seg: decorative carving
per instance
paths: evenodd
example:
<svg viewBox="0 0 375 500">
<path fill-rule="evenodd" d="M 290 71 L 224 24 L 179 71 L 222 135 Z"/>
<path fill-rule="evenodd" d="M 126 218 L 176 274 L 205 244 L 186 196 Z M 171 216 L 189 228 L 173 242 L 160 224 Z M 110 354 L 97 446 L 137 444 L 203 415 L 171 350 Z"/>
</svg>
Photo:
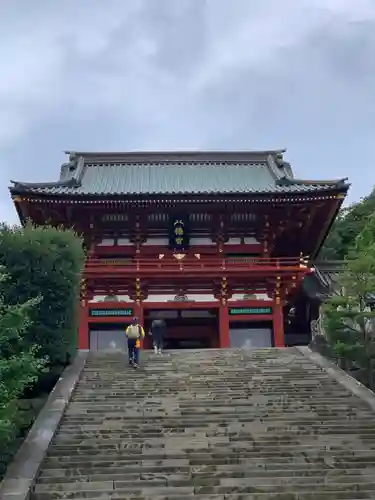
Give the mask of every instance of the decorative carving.
<svg viewBox="0 0 375 500">
<path fill-rule="evenodd" d="M 183 268 L 183 260 L 186 256 L 186 254 L 179 253 L 177 254 L 173 254 L 173 256 L 179 263 L 179 267 L 182 272 Z"/>
<path fill-rule="evenodd" d="M 139 304 L 147 298 L 148 294 L 148 290 L 147 283 L 146 283 L 138 278 L 133 283 L 135 284 L 129 284 L 127 291 L 129 298 Z"/>
<path fill-rule="evenodd" d="M 268 214 L 264 215 L 264 222 L 263 233 L 260 239 L 263 241 L 263 255 L 265 256 L 269 256 L 270 251 L 269 246 L 270 233 L 270 229 L 271 223 L 270 225 Z"/>
<path fill-rule="evenodd" d="M 300 268 L 307 268 L 308 266 L 309 258 L 308 256 L 304 256 L 301 251 L 300 256 L 300 260 L 299 258 L 300 264 Z"/>
<path fill-rule="evenodd" d="M 117 295 L 113 294 L 108 294 L 110 295 L 105 296 L 104 301 L 111 301 L 115 302 L 119 301 L 119 299 Z"/>
<path fill-rule="evenodd" d="M 178 294 L 174 297 L 174 301 L 179 302 L 184 302 L 189 301 L 189 299 L 187 295 L 185 294 Z"/>
<path fill-rule="evenodd" d="M 81 304 L 82 306 L 86 305 L 87 299 L 87 280 L 84 278 L 82 278 L 80 284 L 80 296 Z"/>
<path fill-rule="evenodd" d="M 275 300 L 276 304 L 280 304 L 281 302 L 281 277 L 279 276 L 276 277 L 275 292 Z"/>
<path fill-rule="evenodd" d="M 247 293 L 243 295 L 243 300 L 256 300 L 257 296 L 255 294 L 249 293 Z"/>
<path fill-rule="evenodd" d="M 132 227 L 129 239 L 131 242 L 135 244 L 136 250 L 136 254 L 140 254 L 140 248 L 142 244 L 146 239 L 144 232 L 142 230 L 141 218 L 139 214 L 134 215 L 133 213 L 130 219 L 130 224 L 134 226 Z"/>
<path fill-rule="evenodd" d="M 318 337 L 325 337 L 324 326 L 324 322 L 323 315 L 319 310 L 319 315 L 317 319 L 313 320 L 311 320 L 310 324 L 311 334 L 312 340 L 314 340 Z"/>
<path fill-rule="evenodd" d="M 142 294 L 141 290 L 141 286 L 140 279 L 138 278 L 136 278 L 135 291 L 136 299 L 137 303 L 139 303 L 141 299 Z"/>
<path fill-rule="evenodd" d="M 222 253 L 225 242 L 228 241 L 228 237 L 226 229 L 227 226 L 225 217 L 222 213 L 218 215 L 215 215 L 213 222 L 213 227 L 212 231 L 211 236 L 212 241 L 217 244 L 219 253 Z"/>
<path fill-rule="evenodd" d="M 186 254 L 179 253 L 177 254 L 173 254 L 173 257 L 179 261 L 182 261 L 186 256 Z"/>
<path fill-rule="evenodd" d="M 283 153 L 281 152 L 280 152 L 275 155 L 274 160 L 277 166 L 281 169 L 289 168 L 290 169 L 291 167 L 290 163 L 285 161 L 283 157 Z"/>
<path fill-rule="evenodd" d="M 221 278 L 220 283 L 216 283 L 214 286 L 213 291 L 214 297 L 219 300 L 224 305 L 226 304 L 231 295 L 231 293 L 229 290 L 228 282 L 227 277 L 226 278 L 225 276 Z"/>
</svg>

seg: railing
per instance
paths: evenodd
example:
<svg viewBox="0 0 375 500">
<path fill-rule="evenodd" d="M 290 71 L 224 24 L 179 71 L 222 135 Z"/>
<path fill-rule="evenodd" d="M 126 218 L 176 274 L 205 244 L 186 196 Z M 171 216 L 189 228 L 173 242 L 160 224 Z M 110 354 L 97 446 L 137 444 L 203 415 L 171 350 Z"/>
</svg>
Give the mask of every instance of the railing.
<svg viewBox="0 0 375 500">
<path fill-rule="evenodd" d="M 99 271 L 108 272 L 127 272 L 131 273 L 138 272 L 179 272 L 183 271 L 190 272 L 200 272 L 205 271 L 210 272 L 226 270 L 229 271 L 241 271 L 245 272 L 254 271 L 273 271 L 282 270 L 307 271 L 307 262 L 298 257 L 274 258 L 265 258 L 261 257 L 247 258 L 242 259 L 205 257 L 199 258 L 192 256 L 176 256 L 176 258 L 170 257 L 150 258 L 120 259 L 88 259 L 85 268 L 86 272 L 94 272 L 96 275 Z"/>
</svg>

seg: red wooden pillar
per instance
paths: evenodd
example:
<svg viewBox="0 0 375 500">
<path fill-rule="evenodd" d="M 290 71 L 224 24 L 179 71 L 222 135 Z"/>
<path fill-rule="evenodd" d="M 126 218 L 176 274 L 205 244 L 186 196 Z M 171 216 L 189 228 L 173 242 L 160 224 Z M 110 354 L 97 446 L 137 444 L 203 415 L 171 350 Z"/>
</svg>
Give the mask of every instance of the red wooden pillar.
<svg viewBox="0 0 375 500">
<path fill-rule="evenodd" d="M 280 304 L 280 299 L 278 300 L 276 299 L 273 309 L 273 319 L 274 341 L 274 347 L 285 347 L 284 332 L 284 326 L 283 307 L 281 302 Z"/>
<path fill-rule="evenodd" d="M 90 348 L 89 343 L 89 306 L 87 300 L 81 300 L 79 307 L 79 316 L 78 339 L 78 348 L 82 350 L 86 350 Z"/>
<path fill-rule="evenodd" d="M 138 318 L 139 324 L 143 326 L 143 308 L 141 303 L 139 302 L 134 302 L 133 316 Z"/>
<path fill-rule="evenodd" d="M 230 348 L 229 322 L 229 318 L 228 305 L 222 303 L 219 307 L 219 348 Z"/>
<path fill-rule="evenodd" d="M 139 301 L 138 303 L 137 300 L 134 304 L 134 313 L 133 315 L 138 318 L 139 323 L 143 328 L 144 326 L 143 322 L 144 320 L 143 307 L 141 302 Z M 141 340 L 141 349 L 144 348 L 144 340 Z M 145 330 L 145 335 L 147 335 L 147 333 Z"/>
</svg>

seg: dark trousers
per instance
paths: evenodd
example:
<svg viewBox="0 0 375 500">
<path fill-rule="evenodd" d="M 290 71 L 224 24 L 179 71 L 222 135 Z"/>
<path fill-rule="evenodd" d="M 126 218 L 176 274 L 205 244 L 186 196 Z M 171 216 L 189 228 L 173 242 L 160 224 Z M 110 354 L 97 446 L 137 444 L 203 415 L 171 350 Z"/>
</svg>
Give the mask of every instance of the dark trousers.
<svg viewBox="0 0 375 500">
<path fill-rule="evenodd" d="M 162 349 L 163 347 L 163 334 L 162 334 L 156 333 L 158 334 L 153 334 L 153 343 L 158 349 Z"/>
<path fill-rule="evenodd" d="M 139 362 L 139 348 L 136 347 L 136 344 L 137 340 L 135 339 L 128 339 L 127 342 L 128 346 L 129 362 L 130 363 L 135 362 L 133 363 L 138 364 Z"/>
</svg>

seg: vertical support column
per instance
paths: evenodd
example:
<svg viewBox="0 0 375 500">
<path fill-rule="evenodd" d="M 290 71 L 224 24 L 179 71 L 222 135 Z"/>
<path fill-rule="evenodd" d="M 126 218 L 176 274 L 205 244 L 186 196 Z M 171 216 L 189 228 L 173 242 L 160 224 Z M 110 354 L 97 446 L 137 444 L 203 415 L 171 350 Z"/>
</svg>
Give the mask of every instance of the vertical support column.
<svg viewBox="0 0 375 500">
<path fill-rule="evenodd" d="M 142 304 L 140 300 L 136 300 L 136 301 L 134 304 L 134 317 L 135 315 L 138 319 L 140 325 L 144 328 L 144 319 L 143 308 Z M 144 345 L 144 340 L 141 340 L 141 349 L 143 349 Z M 147 333 L 145 330 L 145 335 L 147 335 Z"/>
<path fill-rule="evenodd" d="M 138 317 L 139 323 L 141 325 L 144 327 L 143 322 L 144 318 L 143 315 L 142 298 L 143 294 L 142 294 L 140 278 L 138 277 L 136 278 L 135 287 L 135 298 L 134 311 L 134 315 Z M 145 342 L 141 340 L 141 348 L 143 348 Z M 137 266 L 139 266 L 139 263 L 137 263 Z"/>
<path fill-rule="evenodd" d="M 140 324 L 143 326 L 143 309 L 141 301 L 136 301 L 134 305 L 134 317 L 135 315 L 138 319 Z"/>
<path fill-rule="evenodd" d="M 81 350 L 88 350 L 90 346 L 89 345 L 89 309 L 87 300 L 81 300 L 79 307 L 79 315 L 78 338 L 78 348 Z"/>
<path fill-rule="evenodd" d="M 284 330 L 284 326 L 283 307 L 281 303 L 279 298 L 277 297 L 274 305 L 273 312 L 273 319 L 274 341 L 274 347 L 285 347 Z"/>
<path fill-rule="evenodd" d="M 277 275 L 275 286 L 275 299 L 273 311 L 273 319 L 274 341 L 274 347 L 285 347 L 284 330 L 283 306 L 282 293 L 282 288 L 281 277 Z"/>
<path fill-rule="evenodd" d="M 82 277 L 80 285 L 80 299 L 78 315 L 79 322 L 78 329 L 78 348 L 84 350 L 90 349 L 89 342 L 89 312 L 88 299 L 87 280 Z"/>
<path fill-rule="evenodd" d="M 230 348 L 229 322 L 229 315 L 227 301 L 223 300 L 219 307 L 219 348 Z"/>
</svg>

